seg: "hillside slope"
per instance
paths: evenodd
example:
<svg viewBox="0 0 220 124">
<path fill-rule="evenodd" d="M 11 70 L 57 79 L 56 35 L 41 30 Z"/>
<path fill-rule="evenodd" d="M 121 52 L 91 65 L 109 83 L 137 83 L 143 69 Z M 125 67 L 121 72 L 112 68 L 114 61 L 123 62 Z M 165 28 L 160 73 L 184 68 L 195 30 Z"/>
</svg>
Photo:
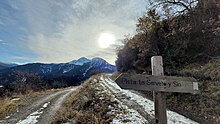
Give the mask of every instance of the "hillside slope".
<svg viewBox="0 0 220 124">
<path fill-rule="evenodd" d="M 98 75 L 94 76 L 89 79 L 78 89 L 77 93 L 73 94 L 68 97 L 64 103 L 61 108 L 57 113 L 53 122 L 53 124 L 66 123 L 72 124 L 81 123 L 85 123 L 98 124 L 96 123 L 104 124 L 108 123 L 119 124 L 154 124 L 154 103 L 143 95 L 141 93 L 129 90 L 123 90 L 111 79 L 111 75 L 107 74 Z M 202 122 L 197 122 L 191 118 L 182 115 L 170 110 L 167 110 L 168 124 L 197 124 Z"/>
</svg>

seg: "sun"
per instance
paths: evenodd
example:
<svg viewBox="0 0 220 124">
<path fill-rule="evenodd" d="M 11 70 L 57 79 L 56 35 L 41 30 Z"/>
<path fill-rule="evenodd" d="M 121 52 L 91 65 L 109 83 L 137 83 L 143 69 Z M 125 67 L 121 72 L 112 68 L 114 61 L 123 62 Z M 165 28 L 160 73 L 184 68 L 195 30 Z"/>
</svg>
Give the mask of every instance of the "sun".
<svg viewBox="0 0 220 124">
<path fill-rule="evenodd" d="M 108 48 L 110 45 L 115 43 L 115 36 L 113 34 L 109 33 L 101 33 L 98 40 L 99 46 L 101 48 Z"/>
</svg>

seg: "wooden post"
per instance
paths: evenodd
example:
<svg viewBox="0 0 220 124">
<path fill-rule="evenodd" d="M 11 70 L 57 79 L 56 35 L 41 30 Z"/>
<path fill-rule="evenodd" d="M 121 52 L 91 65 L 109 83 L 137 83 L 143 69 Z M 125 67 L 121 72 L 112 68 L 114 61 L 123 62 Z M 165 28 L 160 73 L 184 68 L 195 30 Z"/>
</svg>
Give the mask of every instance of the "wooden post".
<svg viewBox="0 0 220 124">
<path fill-rule="evenodd" d="M 154 100 L 155 116 L 155 118 L 156 124 L 167 124 L 166 106 L 166 97 L 164 93 L 162 92 L 153 92 Z M 164 75 L 163 66 L 162 56 L 153 56 L 151 59 L 151 65 L 152 71 L 152 75 L 158 76 L 162 76 Z"/>
</svg>

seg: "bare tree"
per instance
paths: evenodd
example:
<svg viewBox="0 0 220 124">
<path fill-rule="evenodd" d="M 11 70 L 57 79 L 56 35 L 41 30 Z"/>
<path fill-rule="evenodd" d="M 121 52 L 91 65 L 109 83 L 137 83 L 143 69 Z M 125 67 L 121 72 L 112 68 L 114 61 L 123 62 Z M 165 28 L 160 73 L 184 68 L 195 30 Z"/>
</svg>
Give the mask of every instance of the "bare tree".
<svg viewBox="0 0 220 124">
<path fill-rule="evenodd" d="M 182 14 L 191 10 L 196 6 L 199 1 L 200 0 L 149 0 L 149 1 L 151 5 L 151 9 L 160 8 L 161 6 L 164 10 L 162 11 L 168 11 L 166 10 L 170 9 L 174 10 L 174 14 Z"/>
<path fill-rule="evenodd" d="M 15 82 L 17 89 L 16 87 L 17 92 L 23 93 L 33 90 L 33 91 L 37 91 L 42 89 L 41 86 L 42 85 L 41 82 L 40 76 L 36 74 L 32 73 L 23 72 L 19 71 L 16 71 L 15 74 Z"/>
</svg>

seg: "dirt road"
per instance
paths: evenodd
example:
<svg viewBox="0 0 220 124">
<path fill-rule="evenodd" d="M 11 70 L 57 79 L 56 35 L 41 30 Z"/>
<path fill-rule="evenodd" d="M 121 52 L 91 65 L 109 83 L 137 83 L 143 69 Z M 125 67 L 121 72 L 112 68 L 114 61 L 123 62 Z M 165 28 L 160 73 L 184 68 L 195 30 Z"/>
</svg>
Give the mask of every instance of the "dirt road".
<svg viewBox="0 0 220 124">
<path fill-rule="evenodd" d="M 18 111 L 10 116 L 10 117 L 5 118 L 4 120 L 0 120 L 0 124 L 48 124 L 52 118 L 55 113 L 59 108 L 63 102 L 66 96 L 67 96 L 75 90 L 77 88 L 70 88 L 72 89 L 67 89 L 60 91 L 58 91 L 41 99 L 37 101 L 34 101 L 32 105 L 26 107 L 21 109 L 20 111 L 18 108 Z"/>
</svg>

